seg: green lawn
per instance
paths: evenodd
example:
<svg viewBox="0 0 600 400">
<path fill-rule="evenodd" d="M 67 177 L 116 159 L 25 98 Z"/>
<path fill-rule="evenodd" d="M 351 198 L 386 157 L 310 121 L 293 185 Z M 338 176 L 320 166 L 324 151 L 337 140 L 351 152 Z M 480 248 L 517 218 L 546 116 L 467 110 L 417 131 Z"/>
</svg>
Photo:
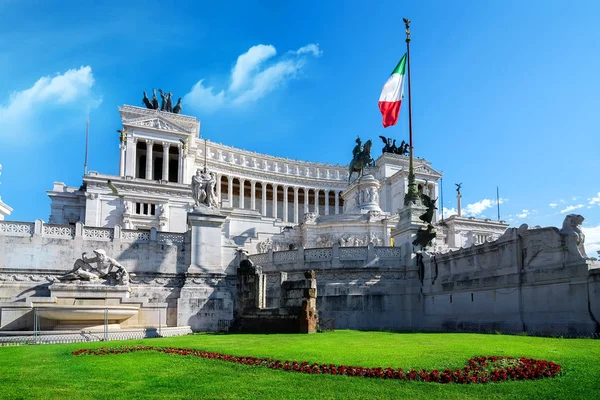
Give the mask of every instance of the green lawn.
<svg viewBox="0 0 600 400">
<path fill-rule="evenodd" d="M 81 344 L 0 347 L 0 399 L 39 398 L 74 399 L 100 398 L 113 399 L 159 398 L 164 399 L 195 398 L 294 398 L 305 399 L 338 398 L 359 398 L 462 399 L 468 398 L 587 399 L 600 398 L 600 340 L 580 339 L 555 339 L 519 336 L 463 334 L 412 334 L 376 332 L 338 331 L 311 335 L 220 335 L 202 334 L 175 338 Z M 471 356 L 484 355 L 524 356 L 554 361 L 562 365 L 564 373 L 560 377 L 540 380 L 469 385 L 424 383 L 324 375 L 308 375 L 196 358 L 150 352 L 101 356 L 72 356 L 72 349 L 133 344 L 195 348 L 236 355 L 249 355 L 301 361 L 352 365 L 436 369 L 462 367 Z"/>
</svg>

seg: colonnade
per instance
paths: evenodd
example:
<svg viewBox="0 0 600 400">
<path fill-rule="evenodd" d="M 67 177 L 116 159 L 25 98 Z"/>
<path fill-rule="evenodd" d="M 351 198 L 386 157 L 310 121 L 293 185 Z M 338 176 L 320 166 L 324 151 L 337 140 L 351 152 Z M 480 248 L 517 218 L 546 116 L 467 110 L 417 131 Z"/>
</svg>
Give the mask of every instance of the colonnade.
<svg viewBox="0 0 600 400">
<path fill-rule="evenodd" d="M 232 207 L 259 211 L 264 216 L 278 218 L 285 222 L 300 223 L 303 215 L 308 212 L 325 215 L 341 213 L 343 202 L 341 196 L 342 190 L 316 188 L 307 186 L 293 185 L 287 185 L 244 178 L 221 174 L 217 174 L 217 196 L 222 204 L 227 204 Z"/>
<path fill-rule="evenodd" d="M 296 224 L 302 221 L 303 215 L 308 212 L 313 212 L 321 215 L 338 214 L 342 212 L 343 202 L 341 196 L 342 190 L 338 189 L 317 188 L 309 185 L 289 185 L 239 177 L 221 173 L 217 173 L 217 197 L 222 205 L 241 209 L 258 210 L 263 216 L 277 218 L 283 221 Z M 121 176 L 127 175 L 151 181 L 158 180 L 179 183 L 185 183 L 183 166 L 186 155 L 181 143 L 177 143 L 134 137 L 128 137 L 126 143 L 121 143 L 121 155 L 119 171 Z M 177 168 L 177 175 L 172 171 Z"/>
<path fill-rule="evenodd" d="M 172 182 L 183 183 L 183 160 L 185 156 L 181 143 L 175 143 L 164 141 L 158 141 L 134 137 L 127 140 L 133 142 L 131 145 L 121 144 L 120 164 L 119 171 L 121 176 L 128 175 L 149 180 L 160 180 Z M 126 158 L 134 161 L 129 165 L 132 171 L 126 171 Z M 170 169 L 177 168 L 177 176 Z M 160 161 L 161 166 L 159 171 L 157 161 Z M 126 150 L 133 153 L 126 156 Z M 146 159 L 141 165 L 142 157 Z"/>
</svg>

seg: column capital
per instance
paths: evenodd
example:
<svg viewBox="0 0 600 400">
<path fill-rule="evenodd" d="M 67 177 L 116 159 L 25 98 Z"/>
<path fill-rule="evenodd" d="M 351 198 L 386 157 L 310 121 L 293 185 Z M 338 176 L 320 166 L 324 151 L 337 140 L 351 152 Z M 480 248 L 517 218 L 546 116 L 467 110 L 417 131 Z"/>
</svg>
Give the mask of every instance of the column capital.
<svg viewBox="0 0 600 400">
<path fill-rule="evenodd" d="M 154 142 L 154 140 L 148 139 L 146 139 L 146 146 L 149 147 L 153 146 Z"/>
<path fill-rule="evenodd" d="M 232 182 L 234 177 L 231 175 L 227 175 L 228 182 Z"/>
<path fill-rule="evenodd" d="M 254 179 L 250 179 L 251 186 L 255 186 L 257 182 L 258 181 Z"/>
<path fill-rule="evenodd" d="M 300 188 L 296 186 L 294 186 L 293 189 L 294 193 L 297 194 Z"/>
<path fill-rule="evenodd" d="M 170 142 L 166 142 L 164 141 L 162 142 L 163 148 L 168 149 L 169 149 L 169 148 L 171 144 Z"/>
</svg>

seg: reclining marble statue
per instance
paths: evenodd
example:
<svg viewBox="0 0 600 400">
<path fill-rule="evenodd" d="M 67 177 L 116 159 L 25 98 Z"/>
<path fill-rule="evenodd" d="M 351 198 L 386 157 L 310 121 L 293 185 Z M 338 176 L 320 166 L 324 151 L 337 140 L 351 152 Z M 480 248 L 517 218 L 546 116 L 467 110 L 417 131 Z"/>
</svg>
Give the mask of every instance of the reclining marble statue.
<svg viewBox="0 0 600 400">
<path fill-rule="evenodd" d="M 93 250 L 94 256 L 88 258 L 88 253 L 83 253 L 81 258 L 76 260 L 73 269 L 62 276 L 58 277 L 58 280 L 63 281 L 83 280 L 90 281 L 95 281 L 99 279 L 106 279 L 113 275 L 119 285 L 129 285 L 129 275 L 123 266 L 114 259 L 107 256 L 105 250 L 101 249 Z M 115 270 L 113 273 L 113 267 Z M 93 265 L 95 262 L 96 266 Z"/>
</svg>

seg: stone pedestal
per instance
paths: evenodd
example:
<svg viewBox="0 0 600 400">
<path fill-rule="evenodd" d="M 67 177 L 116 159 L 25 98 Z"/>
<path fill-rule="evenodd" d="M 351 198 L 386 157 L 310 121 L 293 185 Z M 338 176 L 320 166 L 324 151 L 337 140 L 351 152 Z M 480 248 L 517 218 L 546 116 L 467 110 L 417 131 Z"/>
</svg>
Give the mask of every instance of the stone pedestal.
<svg viewBox="0 0 600 400">
<path fill-rule="evenodd" d="M 427 227 L 419 218 L 419 216 L 426 212 L 427 208 L 420 204 L 410 203 L 401 210 L 399 216 L 399 221 L 395 230 L 392 231 L 391 235 L 394 241 L 394 246 L 403 248 L 402 254 L 404 254 L 406 258 L 406 266 L 415 266 L 415 255 L 413 249 L 413 242 L 419 229 Z"/>
<path fill-rule="evenodd" d="M 222 273 L 226 270 L 222 262 L 222 228 L 227 216 L 220 213 L 216 210 L 205 208 L 188 213 L 188 225 L 191 230 L 191 261 L 188 269 L 188 273 Z"/>
<path fill-rule="evenodd" d="M 379 205 L 379 189 L 380 185 L 379 181 L 370 174 L 366 174 L 350 184 L 346 190 L 341 194 L 344 201 L 344 205 L 343 214 L 364 214 L 371 211 L 381 213 L 382 211 Z"/>
<path fill-rule="evenodd" d="M 220 321 L 226 321 L 231 320 L 233 312 L 232 288 L 227 284 L 226 269 L 231 260 L 223 260 L 222 228 L 227 216 L 214 209 L 202 206 L 188 213 L 187 219 L 191 234 L 191 251 L 190 264 L 187 271 L 185 283 L 181 289 L 178 301 L 178 325 L 189 325 L 193 331 L 217 331 Z"/>
</svg>

